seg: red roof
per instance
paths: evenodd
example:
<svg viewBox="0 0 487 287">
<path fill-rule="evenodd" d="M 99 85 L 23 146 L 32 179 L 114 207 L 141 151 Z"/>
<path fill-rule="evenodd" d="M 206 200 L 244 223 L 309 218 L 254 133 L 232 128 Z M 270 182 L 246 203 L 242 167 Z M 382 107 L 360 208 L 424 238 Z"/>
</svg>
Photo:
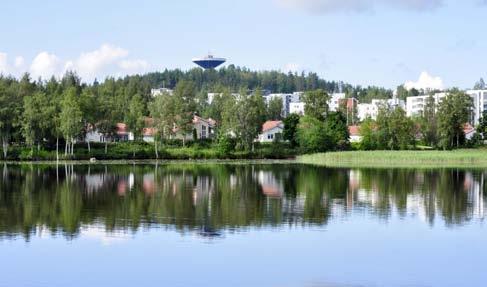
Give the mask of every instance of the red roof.
<svg viewBox="0 0 487 287">
<path fill-rule="evenodd" d="M 348 129 L 350 136 L 360 136 L 360 127 L 355 125 L 353 126 L 349 126 Z"/>
<path fill-rule="evenodd" d="M 127 125 L 124 123 L 117 123 L 116 126 L 117 134 L 120 135 L 125 135 L 129 133 Z"/>
<path fill-rule="evenodd" d="M 262 128 L 262 132 L 266 132 L 267 131 L 275 128 L 282 124 L 282 121 L 267 121 L 263 124 Z"/>
<path fill-rule="evenodd" d="M 467 124 L 464 124 L 463 129 L 464 133 L 467 134 L 474 132 L 475 132 L 475 128 L 469 123 L 465 123 Z"/>
</svg>

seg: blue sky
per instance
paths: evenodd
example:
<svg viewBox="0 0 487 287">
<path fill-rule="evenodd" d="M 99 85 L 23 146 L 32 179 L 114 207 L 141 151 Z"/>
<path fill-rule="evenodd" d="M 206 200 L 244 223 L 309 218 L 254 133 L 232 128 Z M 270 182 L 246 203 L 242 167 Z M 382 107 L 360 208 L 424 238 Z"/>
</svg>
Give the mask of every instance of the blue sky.
<svg viewBox="0 0 487 287">
<path fill-rule="evenodd" d="M 312 71 L 327 79 L 347 81 L 353 84 L 378 85 L 392 88 L 409 80 L 413 84 L 468 88 L 481 77 L 487 78 L 487 3 L 483 0 L 260 0 L 234 1 L 217 0 L 205 1 L 152 1 L 148 0 L 130 1 L 36 1 L 2 1 L 0 12 L 0 73 L 17 75 L 29 70 L 35 77 L 61 74 L 67 69 L 76 70 L 88 81 L 110 75 L 114 76 L 172 68 L 192 69 L 191 58 L 211 52 L 228 59 L 228 63 L 259 70 L 268 69 Z M 421 84 L 416 82 L 423 72 Z"/>
</svg>

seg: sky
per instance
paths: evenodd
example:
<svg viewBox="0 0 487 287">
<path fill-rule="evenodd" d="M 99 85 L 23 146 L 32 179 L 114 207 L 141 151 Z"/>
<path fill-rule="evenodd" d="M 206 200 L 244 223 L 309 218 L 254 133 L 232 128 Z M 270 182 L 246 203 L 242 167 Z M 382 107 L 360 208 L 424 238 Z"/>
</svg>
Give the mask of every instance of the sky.
<svg viewBox="0 0 487 287">
<path fill-rule="evenodd" d="M 212 52 L 215 56 L 228 58 L 226 65 L 244 66 L 253 70 L 270 70 L 315 72 L 327 80 L 340 80 L 356 85 L 374 85 L 392 88 L 405 83 L 409 87 L 447 88 L 452 87 L 471 88 L 480 77 L 487 78 L 487 0 L 249 0 L 245 1 L 211 0 L 187 0 L 171 1 L 140 0 L 136 1 L 120 0 L 50 1 L 4 0 L 0 6 L 0 74 L 18 76 L 28 71 L 33 78 L 59 76 L 68 70 L 74 70 L 87 82 L 97 79 L 102 80 L 107 76 L 121 76 L 177 68 L 185 70 L 195 67 L 191 59 Z"/>
</svg>

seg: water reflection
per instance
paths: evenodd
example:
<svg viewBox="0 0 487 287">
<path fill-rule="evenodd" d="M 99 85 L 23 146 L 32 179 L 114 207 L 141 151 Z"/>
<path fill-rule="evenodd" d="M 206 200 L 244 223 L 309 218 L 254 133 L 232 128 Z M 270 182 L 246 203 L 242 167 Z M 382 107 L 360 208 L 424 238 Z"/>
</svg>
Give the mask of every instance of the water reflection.
<svg viewBox="0 0 487 287">
<path fill-rule="evenodd" d="M 30 236 L 44 232 L 62 234 L 68 238 L 75 237 L 88 228 L 101 225 L 108 232 L 135 232 L 141 228 L 169 228 L 184 233 L 191 232 L 206 237 L 220 237 L 227 231 L 244 230 L 252 228 L 312 225 L 325 226 L 330 220 L 345 219 L 352 214 L 359 214 L 386 221 L 392 216 L 419 218 L 431 226 L 440 223 L 451 228 L 476 220 L 483 220 L 485 213 L 485 172 L 448 169 L 436 170 L 332 169 L 299 165 L 246 165 L 198 164 L 192 165 L 110 165 L 16 166 L 3 165 L 0 181 L 0 238 L 23 236 L 28 240 Z"/>
</svg>

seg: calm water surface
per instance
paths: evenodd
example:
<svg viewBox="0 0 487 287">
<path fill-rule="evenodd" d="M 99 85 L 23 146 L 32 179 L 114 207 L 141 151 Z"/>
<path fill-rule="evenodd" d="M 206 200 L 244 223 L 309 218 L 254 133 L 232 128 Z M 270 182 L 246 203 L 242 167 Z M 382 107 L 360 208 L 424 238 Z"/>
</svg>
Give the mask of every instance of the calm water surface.
<svg viewBox="0 0 487 287">
<path fill-rule="evenodd" d="M 287 164 L 180 164 L 176 165 L 154 165 L 0 166 L 0 286 L 270 286 L 283 287 L 402 286 L 487 286 L 487 230 L 485 224 L 487 171 L 444 169 L 433 170 L 367 169 L 337 169 Z"/>
</svg>

